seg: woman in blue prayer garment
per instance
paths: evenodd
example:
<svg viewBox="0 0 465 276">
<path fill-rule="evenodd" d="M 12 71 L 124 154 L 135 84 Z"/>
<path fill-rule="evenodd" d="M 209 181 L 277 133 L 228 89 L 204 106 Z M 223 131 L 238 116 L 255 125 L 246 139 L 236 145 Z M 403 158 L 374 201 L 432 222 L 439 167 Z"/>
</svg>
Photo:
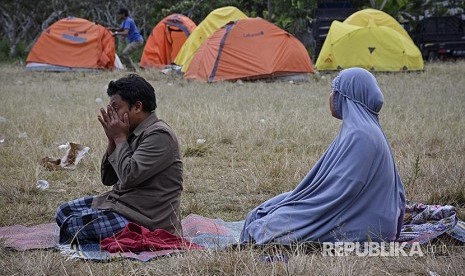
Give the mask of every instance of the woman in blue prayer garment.
<svg viewBox="0 0 465 276">
<path fill-rule="evenodd" d="M 378 114 L 382 106 L 384 98 L 375 78 L 370 72 L 361 68 L 352 68 L 341 71 L 333 81 L 332 92 L 330 96 L 330 109 L 333 116 L 343 121 L 338 135 L 320 159 L 294 190 L 277 196 L 261 204 L 248 214 L 241 236 L 241 243 L 253 243 L 258 244 L 275 243 L 288 244 L 307 241 L 324 242 L 337 242 L 394 241 L 400 233 L 405 209 L 405 196 L 403 186 L 397 171 L 391 149 L 378 120 Z"/>
</svg>

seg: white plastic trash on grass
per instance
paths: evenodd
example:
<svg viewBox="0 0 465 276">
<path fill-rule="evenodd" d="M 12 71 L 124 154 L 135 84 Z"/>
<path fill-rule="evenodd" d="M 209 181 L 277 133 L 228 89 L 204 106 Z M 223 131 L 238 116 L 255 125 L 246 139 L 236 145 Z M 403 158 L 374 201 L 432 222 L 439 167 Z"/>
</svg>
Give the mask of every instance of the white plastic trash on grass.
<svg viewBox="0 0 465 276">
<path fill-rule="evenodd" d="M 38 189 L 45 190 L 49 188 L 49 182 L 45 180 L 38 180 L 36 186 Z"/>
<path fill-rule="evenodd" d="M 46 157 L 41 160 L 41 165 L 50 170 L 67 169 L 71 169 L 69 170 L 75 169 L 77 165 L 80 161 L 88 152 L 91 148 L 76 143 L 68 142 L 67 144 L 61 145 L 60 144 L 59 148 L 66 151 L 65 155 L 61 159 L 57 159 Z"/>
<path fill-rule="evenodd" d="M 120 59 L 118 55 L 116 53 L 115 55 L 115 60 L 114 64 L 116 69 L 119 70 L 123 70 L 125 68 Z"/>
</svg>

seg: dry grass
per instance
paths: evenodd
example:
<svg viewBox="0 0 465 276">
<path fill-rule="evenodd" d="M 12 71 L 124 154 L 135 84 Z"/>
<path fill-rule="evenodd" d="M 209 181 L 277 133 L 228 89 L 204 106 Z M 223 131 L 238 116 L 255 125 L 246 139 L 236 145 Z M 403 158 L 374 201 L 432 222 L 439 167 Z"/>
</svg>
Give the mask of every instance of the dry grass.
<svg viewBox="0 0 465 276">
<path fill-rule="evenodd" d="M 179 78 L 151 71 L 140 73 L 156 87 L 159 106 L 158 115 L 170 124 L 178 134 L 185 156 L 185 190 L 182 200 L 182 214 L 196 213 L 204 216 L 229 220 L 241 220 L 254 207 L 266 199 L 295 187 L 321 155 L 338 132 L 340 122 L 329 115 L 328 100 L 332 75 L 304 84 L 276 83 L 229 83 L 213 84 L 189 83 Z M 52 221 L 55 210 L 61 202 L 83 196 L 103 192 L 107 189 L 99 181 L 100 158 L 106 147 L 104 136 L 96 117 L 99 106 L 107 103 L 105 88 L 109 80 L 119 78 L 124 73 L 25 73 L 22 68 L 3 65 L 0 69 L 0 114 L 7 122 L 0 122 L 0 139 L 6 139 L 0 146 L 0 226 L 19 224 L 30 225 Z M 385 96 L 385 104 L 382 110 L 381 122 L 389 139 L 410 200 L 431 203 L 456 205 L 461 219 L 465 219 L 465 119 L 463 115 L 465 99 L 465 62 L 445 64 L 428 64 L 424 73 L 376 74 Z M 143 274 L 164 275 L 304 275 L 315 274 L 332 275 L 383 274 L 426 275 L 429 270 L 445 275 L 465 274 L 464 250 L 444 256 L 433 255 L 421 258 L 396 258 L 324 257 L 319 254 L 305 254 L 301 249 L 290 253 L 289 263 L 276 262 L 268 263 L 261 260 L 265 253 L 259 250 L 244 249 L 237 251 L 191 253 L 144 263 L 125 261 L 110 263 L 77 262 L 67 261 L 55 251 L 11 252 L 0 245 L 0 274 L 39 275 L 139 275 Z M 45 171 L 37 162 L 44 156 L 61 157 L 62 153 L 57 146 L 68 141 L 80 143 L 90 147 L 90 151 L 74 171 Z M 36 190 L 35 184 L 38 179 L 47 179 L 51 187 L 45 191 Z M 198 138 L 207 140 L 202 146 L 197 144 Z M 103 103 L 97 104 L 95 98 L 103 98 Z"/>
</svg>

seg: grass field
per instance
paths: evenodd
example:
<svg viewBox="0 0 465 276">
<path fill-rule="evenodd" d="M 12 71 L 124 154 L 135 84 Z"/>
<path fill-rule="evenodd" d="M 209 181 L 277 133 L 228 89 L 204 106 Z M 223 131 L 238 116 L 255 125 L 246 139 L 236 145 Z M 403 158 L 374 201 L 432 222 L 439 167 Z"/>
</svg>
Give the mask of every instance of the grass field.
<svg viewBox="0 0 465 276">
<path fill-rule="evenodd" d="M 328 108 L 328 98 L 333 74 L 322 74 L 309 83 L 230 83 L 208 84 L 187 82 L 180 78 L 152 71 L 140 73 L 156 88 L 158 105 L 157 114 L 172 126 L 179 138 L 184 156 L 184 192 L 182 198 L 182 216 L 193 213 L 229 221 L 243 219 L 252 208 L 274 195 L 293 189 L 311 168 L 338 133 L 341 122 L 331 117 Z M 26 73 L 21 66 L 0 65 L 0 166 L 0 226 L 19 224 L 29 225 L 52 222 L 57 206 L 64 201 L 106 191 L 99 178 L 101 156 L 106 148 L 105 136 L 97 119 L 98 108 L 107 103 L 106 86 L 110 80 L 124 76 L 122 72 L 86 73 Z M 465 62 L 427 64 L 423 73 L 380 73 L 376 75 L 385 97 L 385 103 L 381 111 L 380 121 L 390 142 L 409 200 L 433 204 L 453 204 L 461 219 L 465 217 Z M 465 250 L 460 248 L 454 253 L 421 257 L 378 258 L 374 257 L 325 257 L 295 249 L 287 264 L 280 262 L 268 263 L 260 261 L 261 251 L 246 249 L 236 251 L 188 253 L 184 255 L 144 263 L 127 261 L 100 263 L 67 260 L 56 251 L 13 252 L 0 245 L 0 275 L 224 275 L 378 275 L 382 274 L 431 275 L 428 271 L 444 275 L 465 275 Z M 69 141 L 86 145 L 91 149 L 75 170 L 50 172 L 40 166 L 39 160 L 46 156 L 60 158 L 64 153 L 57 147 Z M 51 185 L 44 191 L 36 189 L 36 181 L 45 178 Z M 205 139 L 205 143 L 198 146 L 197 139 Z M 96 98 L 102 98 L 104 103 L 97 103 Z"/>
</svg>

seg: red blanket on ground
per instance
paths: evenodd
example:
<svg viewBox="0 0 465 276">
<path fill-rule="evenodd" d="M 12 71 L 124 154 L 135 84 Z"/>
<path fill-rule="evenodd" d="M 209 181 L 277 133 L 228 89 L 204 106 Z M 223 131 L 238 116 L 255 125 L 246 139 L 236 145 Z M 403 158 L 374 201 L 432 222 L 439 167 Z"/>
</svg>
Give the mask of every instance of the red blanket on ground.
<svg viewBox="0 0 465 276">
<path fill-rule="evenodd" d="M 170 249 L 202 249 L 203 247 L 196 244 L 192 243 L 181 237 L 174 235 L 167 231 L 162 229 L 158 229 L 151 231 L 144 227 L 131 222 L 130 222 L 125 228 L 113 236 L 105 239 L 101 242 L 101 247 L 102 249 L 111 253 L 120 252 L 131 252 L 154 251 Z"/>
</svg>

